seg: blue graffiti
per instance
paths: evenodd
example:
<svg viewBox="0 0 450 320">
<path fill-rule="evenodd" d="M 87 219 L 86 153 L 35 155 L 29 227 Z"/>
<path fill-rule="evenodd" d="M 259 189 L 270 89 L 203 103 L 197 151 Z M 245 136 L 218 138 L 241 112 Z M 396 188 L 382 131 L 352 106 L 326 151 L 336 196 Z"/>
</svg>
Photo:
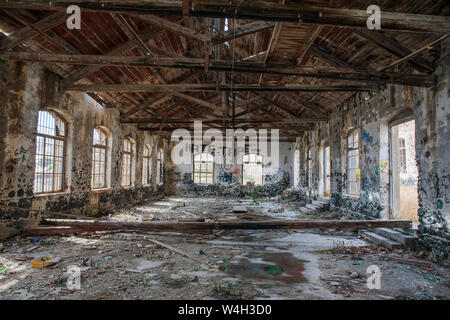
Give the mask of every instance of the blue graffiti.
<svg viewBox="0 0 450 320">
<path fill-rule="evenodd" d="M 373 137 L 365 130 L 363 130 L 363 141 L 369 144 L 372 144 L 373 141 Z"/>
<path fill-rule="evenodd" d="M 231 184 L 232 184 L 233 178 L 233 173 L 231 172 L 222 172 L 218 177 L 219 181 L 224 182 Z"/>
</svg>

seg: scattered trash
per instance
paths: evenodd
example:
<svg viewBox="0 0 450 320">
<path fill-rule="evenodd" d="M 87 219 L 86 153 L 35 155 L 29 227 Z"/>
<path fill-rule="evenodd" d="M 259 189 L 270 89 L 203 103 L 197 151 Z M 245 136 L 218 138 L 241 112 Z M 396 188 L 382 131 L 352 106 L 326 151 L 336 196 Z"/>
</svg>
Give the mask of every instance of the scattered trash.
<svg viewBox="0 0 450 320">
<path fill-rule="evenodd" d="M 62 260 L 58 257 L 52 259 L 52 257 L 50 256 L 44 256 L 42 257 L 36 259 L 38 260 L 33 260 L 32 263 L 32 268 L 44 268 L 55 264 Z"/>
</svg>

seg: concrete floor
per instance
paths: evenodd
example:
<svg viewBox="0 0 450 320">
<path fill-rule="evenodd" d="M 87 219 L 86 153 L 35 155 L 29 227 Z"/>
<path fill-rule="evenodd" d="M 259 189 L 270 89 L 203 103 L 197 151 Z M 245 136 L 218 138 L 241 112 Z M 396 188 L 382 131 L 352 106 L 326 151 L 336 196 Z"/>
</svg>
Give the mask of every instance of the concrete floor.
<svg viewBox="0 0 450 320">
<path fill-rule="evenodd" d="M 52 236 L 31 238 L 17 237 L 4 242 L 0 250 L 0 299 L 447 299 L 450 295 L 450 268 L 423 260 L 429 267 L 400 264 L 393 258 L 418 259 L 417 253 L 402 251 L 390 251 L 372 246 L 351 232 L 304 230 L 236 230 L 213 235 L 197 235 L 132 232 L 101 232 L 72 236 Z M 126 221 L 147 219 L 152 215 L 155 220 L 198 217 L 228 219 L 240 218 L 245 219 L 317 219 L 317 216 L 305 216 L 297 210 L 299 203 L 283 201 L 260 201 L 257 205 L 250 200 L 183 198 L 174 197 L 154 202 L 144 206 L 123 210 L 111 218 Z M 81 289 L 67 290 L 67 268 L 72 265 L 79 266 L 81 273 Z M 381 288 L 370 290 L 367 286 L 367 266 L 376 265 L 381 269 Z M 61 262 L 43 269 L 31 269 L 31 259 L 46 255 L 61 258 Z M 170 245 L 221 268 L 221 270 L 201 263 L 157 245 L 148 239 L 155 239 Z M 250 211 L 246 214 L 232 213 L 232 205 L 246 205 Z M 320 218 L 334 216 L 325 212 Z"/>
</svg>

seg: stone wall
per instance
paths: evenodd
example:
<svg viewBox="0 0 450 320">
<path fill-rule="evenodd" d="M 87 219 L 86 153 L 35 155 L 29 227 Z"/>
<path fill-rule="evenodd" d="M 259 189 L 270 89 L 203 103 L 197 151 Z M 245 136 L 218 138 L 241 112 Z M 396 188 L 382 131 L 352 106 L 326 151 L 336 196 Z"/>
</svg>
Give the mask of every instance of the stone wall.
<svg viewBox="0 0 450 320">
<path fill-rule="evenodd" d="M 300 152 L 300 196 L 303 200 L 310 201 L 320 196 L 318 187 L 322 174 L 319 152 L 324 145 L 330 144 L 331 160 L 331 210 L 338 211 L 343 218 L 362 219 L 388 219 L 393 217 L 390 209 L 389 142 L 389 128 L 393 123 L 408 119 L 415 119 L 416 161 L 419 169 L 418 180 L 419 210 L 418 209 L 420 246 L 437 255 L 448 257 L 450 245 L 449 224 L 450 220 L 449 195 L 449 162 L 450 156 L 448 123 L 450 115 L 449 76 L 450 56 L 446 47 L 441 46 L 440 57 L 436 62 L 436 84 L 431 88 L 406 87 L 395 85 L 391 85 L 377 93 L 358 93 L 337 106 L 331 113 L 327 124 L 318 125 L 314 131 L 305 133 L 297 139 L 297 147 Z M 355 128 L 359 133 L 360 196 L 351 196 L 347 194 L 346 156 L 346 138 L 348 131 Z M 309 147 L 313 155 L 313 184 L 309 187 L 307 179 L 307 162 L 306 155 Z"/>
<path fill-rule="evenodd" d="M 113 108 L 103 108 L 86 94 L 59 94 L 59 80 L 56 75 L 44 69 L 38 64 L 10 63 L 2 61 L 0 65 L 2 71 L 0 109 L 0 128 L 0 213 L 0 238 L 4 238 L 24 226 L 36 223 L 41 218 L 37 210 L 43 210 L 91 215 L 143 201 L 160 193 L 155 183 L 143 186 L 142 181 L 142 155 L 144 144 L 149 145 L 155 151 L 158 143 L 163 146 L 164 142 L 145 132 L 137 130 L 135 125 L 120 124 L 120 112 Z M 39 110 L 49 110 L 58 114 L 66 123 L 64 186 L 63 191 L 55 194 L 42 194 L 34 195 L 33 190 L 36 144 L 37 117 Z M 110 139 L 109 163 L 107 176 L 108 188 L 91 191 L 91 173 L 93 128 L 101 126 L 110 130 Z M 135 142 L 135 161 L 133 167 L 134 185 L 126 188 L 120 186 L 123 140 L 126 136 Z M 156 177 L 156 152 L 153 153 L 152 176 Z"/>
</svg>

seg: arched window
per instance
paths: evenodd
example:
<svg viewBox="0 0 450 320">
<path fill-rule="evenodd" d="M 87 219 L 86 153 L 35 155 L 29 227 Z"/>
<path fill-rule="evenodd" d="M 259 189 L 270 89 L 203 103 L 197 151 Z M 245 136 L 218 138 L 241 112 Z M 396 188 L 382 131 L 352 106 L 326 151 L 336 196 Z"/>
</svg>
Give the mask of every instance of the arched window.
<svg viewBox="0 0 450 320">
<path fill-rule="evenodd" d="M 99 128 L 95 128 L 93 132 L 93 138 L 92 161 L 91 186 L 92 189 L 106 188 L 106 175 L 107 153 L 107 140 L 108 138 L 106 133 L 103 129 Z"/>
<path fill-rule="evenodd" d="M 355 130 L 350 131 L 347 140 L 347 182 L 348 180 L 347 190 L 348 194 L 355 195 L 360 195 L 360 180 L 359 157 L 359 140 L 358 133 L 357 129 L 353 129 Z"/>
<path fill-rule="evenodd" d="M 194 183 L 209 184 L 214 184 L 214 158 L 211 154 L 205 153 L 194 154 L 194 165 L 193 169 Z"/>
<path fill-rule="evenodd" d="M 36 139 L 35 177 L 34 178 L 34 194 L 44 193 L 61 192 L 63 189 L 63 184 L 65 148 L 65 122 L 59 116 L 52 112 L 48 111 L 38 111 L 38 121 Z"/>
<path fill-rule="evenodd" d="M 308 187 L 312 188 L 312 179 L 313 165 L 312 156 L 312 152 L 311 148 L 308 149 L 307 158 L 308 156 L 307 160 L 308 172 L 308 178 L 307 176 L 308 182 Z"/>
<path fill-rule="evenodd" d="M 163 167 L 164 160 L 163 151 L 164 150 L 160 149 L 157 154 L 157 184 L 160 185 L 163 183 L 163 176 L 164 166 Z"/>
<path fill-rule="evenodd" d="M 124 139 L 123 147 L 122 168 L 122 178 L 121 185 L 124 186 L 131 186 L 132 184 L 132 172 L 133 150 L 133 144 L 128 138 Z"/>
<path fill-rule="evenodd" d="M 147 185 L 151 184 L 152 159 L 151 158 L 151 148 L 145 144 L 143 152 L 143 182 L 142 180 L 143 185 Z"/>
<path fill-rule="evenodd" d="M 263 171 L 262 156 L 255 154 L 248 154 L 243 156 L 243 185 L 247 185 L 247 182 L 251 182 L 257 185 L 263 185 Z"/>
</svg>

